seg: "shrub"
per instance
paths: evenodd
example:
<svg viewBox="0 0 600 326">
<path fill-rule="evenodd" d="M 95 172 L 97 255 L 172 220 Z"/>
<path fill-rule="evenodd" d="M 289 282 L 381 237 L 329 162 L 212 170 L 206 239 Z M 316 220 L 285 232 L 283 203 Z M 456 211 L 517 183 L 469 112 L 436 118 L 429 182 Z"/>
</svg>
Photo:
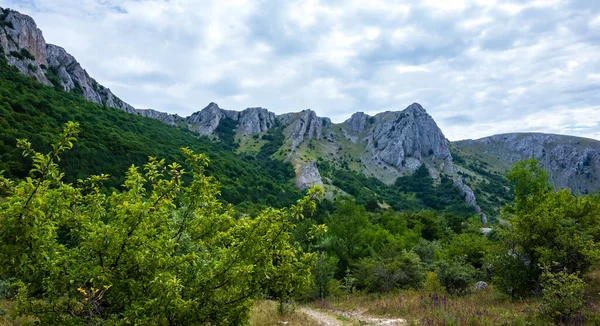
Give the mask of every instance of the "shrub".
<svg viewBox="0 0 600 326">
<path fill-rule="evenodd" d="M 403 288 L 420 288 L 423 282 L 424 272 L 419 256 L 412 252 L 403 251 L 393 258 L 388 258 L 370 257 L 361 259 L 358 263 L 358 269 L 356 277 L 358 286 L 365 289 L 370 292 L 388 292 L 394 289 Z"/>
<path fill-rule="evenodd" d="M 441 283 L 446 289 L 451 294 L 463 295 L 467 293 L 472 282 L 473 282 L 473 278 L 476 271 L 472 266 L 461 259 L 450 262 L 442 262 L 438 264 L 438 268 L 437 275 Z"/>
<path fill-rule="evenodd" d="M 438 294 L 444 293 L 446 290 L 438 278 L 436 273 L 434 272 L 427 272 L 425 278 L 424 286 L 424 290 L 429 293 L 433 293 Z"/>
<path fill-rule="evenodd" d="M 217 198 L 218 188 L 213 178 L 204 174 L 208 159 L 187 149 L 182 150 L 191 168 L 190 184 L 183 184 L 182 177 L 185 173 L 179 164 L 151 158 L 141 173 L 136 166 L 130 166 L 121 192 L 105 193 L 99 186 L 108 176 L 92 176 L 80 181 L 77 187 L 63 181 L 57 162 L 63 152 L 72 148 L 78 131 L 77 125 L 70 121 L 48 155 L 33 151 L 30 142 L 20 139 L 18 145 L 25 155 L 33 158 L 33 166 L 26 180 L 12 181 L 0 176 L 0 183 L 8 195 L 0 200 L 0 279 L 14 278 L 20 283 L 15 310 L 21 315 L 34 317 L 42 324 L 112 324 L 119 320 L 125 323 L 153 325 L 245 324 L 254 298 L 265 292 L 273 293 L 278 298 L 288 298 L 311 280 L 308 265 L 311 257 L 292 244 L 290 231 L 295 227 L 292 222 L 315 210 L 316 204 L 312 197 L 321 195 L 323 190 L 317 187 L 290 209 L 265 209 L 255 217 L 235 219 L 233 209 L 222 204 Z"/>
<path fill-rule="evenodd" d="M 0 280 L 0 299 L 12 299 L 16 295 L 18 288 L 16 284 L 14 279 L 7 279 L 3 280 Z"/>
<path fill-rule="evenodd" d="M 563 270 L 557 273 L 552 273 L 547 267 L 541 276 L 542 296 L 542 302 L 540 306 L 540 311 L 547 317 L 552 318 L 555 322 L 566 323 L 575 318 L 580 317 L 582 309 L 584 305 L 585 283 L 577 274 L 570 274 Z"/>
<path fill-rule="evenodd" d="M 25 58 L 32 60 L 35 60 L 35 58 L 26 48 L 22 48 L 20 51 L 21 55 Z"/>
</svg>

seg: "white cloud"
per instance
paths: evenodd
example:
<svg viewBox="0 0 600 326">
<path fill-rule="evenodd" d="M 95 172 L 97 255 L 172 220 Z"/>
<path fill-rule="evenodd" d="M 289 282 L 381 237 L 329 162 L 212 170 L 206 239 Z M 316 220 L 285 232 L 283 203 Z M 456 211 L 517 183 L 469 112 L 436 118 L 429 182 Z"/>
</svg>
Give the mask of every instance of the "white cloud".
<svg viewBox="0 0 600 326">
<path fill-rule="evenodd" d="M 186 116 L 213 101 L 230 110 L 260 105 L 278 113 L 311 109 L 340 123 L 356 111 L 374 112 L 402 109 L 413 102 L 420 102 L 435 119 L 449 139 L 474 138 L 508 131 L 534 131 L 557 132 L 599 138 L 597 122 L 588 117 L 600 116 L 600 62 L 596 59 L 600 49 L 600 12 L 598 7 L 557 0 L 513 1 L 484 0 L 368 1 L 355 0 L 340 2 L 317 1 L 279 1 L 111 0 L 0 0 L 0 6 L 13 8 L 33 17 L 49 42 L 63 46 L 78 59 L 88 72 L 128 103 L 141 108 L 149 107 Z"/>
</svg>

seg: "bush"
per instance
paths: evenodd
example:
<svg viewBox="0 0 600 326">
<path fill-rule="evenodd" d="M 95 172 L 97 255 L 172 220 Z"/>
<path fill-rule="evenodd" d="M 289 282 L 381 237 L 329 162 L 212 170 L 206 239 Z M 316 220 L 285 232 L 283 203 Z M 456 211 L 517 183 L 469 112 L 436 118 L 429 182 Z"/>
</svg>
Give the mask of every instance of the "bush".
<svg viewBox="0 0 600 326">
<path fill-rule="evenodd" d="M 15 280 L 13 279 L 6 279 L 4 280 L 0 280 L 0 299 L 12 299 L 17 293 L 18 288 L 15 284 Z"/>
<path fill-rule="evenodd" d="M 437 275 L 441 283 L 450 294 L 463 295 L 467 293 L 475 275 L 476 271 L 471 265 L 462 260 L 447 262 L 442 262 L 438 264 L 438 268 Z"/>
<path fill-rule="evenodd" d="M 445 292 L 446 290 L 444 286 L 442 285 L 435 272 L 427 272 L 426 277 L 425 275 L 424 289 L 426 292 L 431 293 L 440 294 Z"/>
<path fill-rule="evenodd" d="M 412 252 L 407 252 L 405 250 L 395 257 L 386 259 L 377 257 L 370 257 L 361 259 L 358 263 L 358 269 L 356 277 L 358 287 L 363 288 L 370 292 L 388 292 L 394 289 L 403 288 L 420 288 L 423 282 L 424 272 L 419 256 Z"/>
<path fill-rule="evenodd" d="M 541 277 L 542 295 L 542 302 L 540 306 L 540 311 L 547 317 L 552 319 L 556 322 L 563 323 L 567 323 L 574 318 L 581 317 L 581 310 L 584 305 L 585 283 L 577 274 L 570 274 L 563 270 L 557 273 L 552 273 L 549 269 L 545 269 Z"/>
<path fill-rule="evenodd" d="M 0 200 L 0 279 L 14 278 L 20 283 L 15 310 L 22 316 L 30 316 L 47 325 L 112 324 L 118 320 L 126 323 L 152 325 L 245 324 L 254 298 L 266 292 L 274 294 L 282 302 L 297 290 L 305 287 L 310 279 L 308 264 L 311 257 L 293 245 L 290 231 L 295 227 L 292 222 L 315 210 L 316 206 L 313 196 L 319 197 L 323 191 L 319 188 L 310 189 L 307 196 L 290 209 L 265 209 L 255 217 L 235 219 L 233 209 L 222 204 L 216 197 L 218 189 L 214 179 L 204 174 L 208 161 L 205 156 L 184 148 L 183 152 L 191 169 L 190 183 L 183 184 L 182 178 L 186 173 L 179 164 L 151 158 L 142 172 L 133 165 L 129 168 L 122 190 L 106 193 L 99 187 L 106 175 L 92 176 L 80 181 L 77 187 L 63 181 L 57 162 L 63 152 L 73 147 L 78 127 L 70 121 L 48 155 L 34 151 L 28 141 L 20 139 L 17 144 L 25 155 L 34 158 L 28 180 L 12 181 L 0 176 L 0 183 L 8 195 Z"/>
</svg>

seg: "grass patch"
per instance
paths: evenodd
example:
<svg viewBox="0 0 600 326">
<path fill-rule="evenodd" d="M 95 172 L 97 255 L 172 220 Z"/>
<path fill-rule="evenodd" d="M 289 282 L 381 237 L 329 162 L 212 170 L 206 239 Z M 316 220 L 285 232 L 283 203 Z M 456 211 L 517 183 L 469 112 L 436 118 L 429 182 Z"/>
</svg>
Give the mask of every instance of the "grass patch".
<svg viewBox="0 0 600 326">
<path fill-rule="evenodd" d="M 406 318 L 410 324 L 435 325 L 525 325 L 535 323 L 534 317 L 538 304 L 535 299 L 531 299 L 519 301 L 511 301 L 497 294 L 492 289 L 459 297 L 455 296 L 440 296 L 426 294 L 422 291 L 405 291 L 392 295 L 352 296 L 313 303 L 317 308 L 347 311 L 360 311 L 369 316 L 384 318 Z"/>
</svg>

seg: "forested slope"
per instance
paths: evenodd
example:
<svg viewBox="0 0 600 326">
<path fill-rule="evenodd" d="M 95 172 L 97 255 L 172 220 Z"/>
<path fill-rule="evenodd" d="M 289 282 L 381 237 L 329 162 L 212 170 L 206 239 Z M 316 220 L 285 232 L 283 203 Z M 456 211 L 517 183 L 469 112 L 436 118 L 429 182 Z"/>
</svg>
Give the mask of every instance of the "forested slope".
<svg viewBox="0 0 600 326">
<path fill-rule="evenodd" d="M 216 142 L 205 137 L 199 137 L 177 128 L 170 127 L 160 122 L 95 104 L 84 99 L 74 91 L 69 93 L 45 86 L 20 73 L 2 58 L 0 62 L 0 171 L 4 170 L 7 177 L 25 177 L 31 163 L 23 158 L 15 146 L 17 138 L 27 138 L 38 151 L 47 152 L 67 121 L 79 122 L 81 130 L 79 140 L 73 151 L 67 153 L 60 164 L 69 183 L 93 174 L 109 174 L 113 177 L 106 183 L 107 187 L 119 187 L 123 180 L 124 173 L 131 164 L 143 165 L 150 155 L 170 161 L 183 161 L 180 148 L 189 147 L 195 151 L 205 153 L 211 161 L 208 172 L 221 182 L 221 198 L 233 204 L 245 202 L 281 207 L 294 203 L 300 195 L 293 185 L 294 172 L 291 164 L 270 159 L 266 156 L 255 156 L 237 155 L 230 150 L 225 142 Z"/>
</svg>

